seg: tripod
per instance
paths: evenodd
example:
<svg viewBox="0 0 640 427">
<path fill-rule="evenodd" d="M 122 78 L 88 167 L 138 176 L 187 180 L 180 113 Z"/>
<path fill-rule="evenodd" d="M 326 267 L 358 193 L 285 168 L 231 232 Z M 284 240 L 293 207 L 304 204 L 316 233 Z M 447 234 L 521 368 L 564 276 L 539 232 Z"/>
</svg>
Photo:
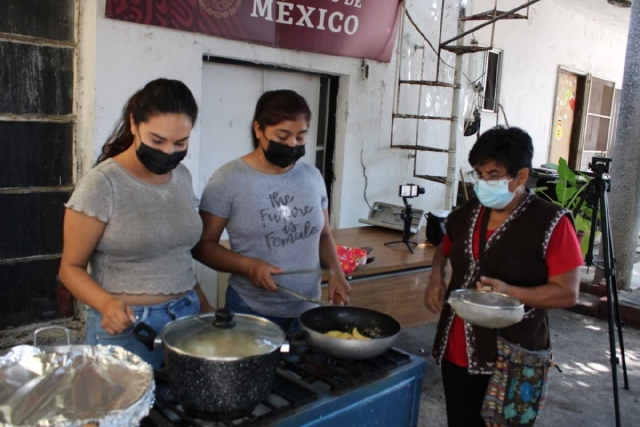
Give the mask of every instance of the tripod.
<svg viewBox="0 0 640 427">
<path fill-rule="evenodd" d="M 622 326 L 617 288 L 614 250 L 611 235 L 611 226 L 607 194 L 611 187 L 611 182 L 608 174 L 609 170 L 610 158 L 593 157 L 590 167 L 594 175 L 580 195 L 580 200 L 573 212 L 574 216 L 580 211 L 585 202 L 591 210 L 591 233 L 589 239 L 589 248 L 584 261 L 589 268 L 593 265 L 603 270 L 606 281 L 610 358 L 611 363 L 614 398 L 614 407 L 617 427 L 621 426 L 620 415 L 617 365 L 621 363 L 617 356 L 615 328 L 617 330 L 621 357 L 624 382 L 624 389 L 629 390 Z M 598 220 L 600 214 L 600 226 L 602 234 L 601 245 L 602 264 L 593 261 L 594 242 Z"/>
<path fill-rule="evenodd" d="M 412 205 L 409 204 L 407 198 L 403 197 L 405 208 L 401 214 L 401 219 L 403 219 L 403 236 L 401 241 L 395 241 L 384 243 L 387 245 L 402 243 L 406 245 L 411 254 L 415 253 L 414 252 L 410 245 L 416 245 L 417 247 L 418 243 L 409 240 L 411 232 L 411 225 L 413 221 L 413 214 Z"/>
</svg>

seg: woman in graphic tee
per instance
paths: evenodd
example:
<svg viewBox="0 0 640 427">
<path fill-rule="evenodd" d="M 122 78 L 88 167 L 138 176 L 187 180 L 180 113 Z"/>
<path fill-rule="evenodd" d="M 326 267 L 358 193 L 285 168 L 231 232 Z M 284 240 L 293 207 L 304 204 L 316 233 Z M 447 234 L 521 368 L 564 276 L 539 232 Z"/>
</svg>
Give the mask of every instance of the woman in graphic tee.
<svg viewBox="0 0 640 427">
<path fill-rule="evenodd" d="M 305 154 L 305 140 L 311 118 L 311 112 L 304 98 L 291 90 L 278 90 L 264 93 L 257 102 L 252 128 L 255 151 L 226 164 L 214 173 L 203 192 L 200 210 L 204 225 L 203 238 L 194 250 L 194 257 L 213 269 L 231 273 L 225 301 L 226 306 L 235 312 L 261 315 L 277 323 L 285 330 L 295 326 L 294 319 L 312 305 L 277 289 L 276 283 L 309 297 L 320 299 L 320 273 L 282 274 L 325 267 L 331 270 L 329 282 L 329 301 L 347 303 L 350 290 L 340 266 L 328 220 L 328 202 L 324 181 L 318 169 L 298 160 Z M 219 241 L 225 228 L 229 237 L 230 249 L 223 247 Z"/>
</svg>

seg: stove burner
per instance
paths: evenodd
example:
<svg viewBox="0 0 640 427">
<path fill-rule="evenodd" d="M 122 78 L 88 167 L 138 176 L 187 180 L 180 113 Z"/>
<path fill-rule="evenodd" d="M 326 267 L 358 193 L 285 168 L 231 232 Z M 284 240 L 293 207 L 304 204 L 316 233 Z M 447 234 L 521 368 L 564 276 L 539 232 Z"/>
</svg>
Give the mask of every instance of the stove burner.
<svg viewBox="0 0 640 427">
<path fill-rule="evenodd" d="M 183 412 L 191 418 L 204 420 L 209 421 L 216 421 L 221 422 L 224 424 L 232 423 L 233 419 L 234 420 L 242 419 L 246 417 L 250 417 L 253 411 L 239 411 L 227 413 L 222 413 L 206 412 L 187 407 L 185 407 Z"/>
<path fill-rule="evenodd" d="M 280 366 L 277 370 L 273 387 L 270 395 L 250 413 L 225 414 L 205 413 L 191 410 L 180 404 L 171 392 L 166 371 L 160 370 L 155 372 L 156 388 L 156 402 L 149 416 L 142 421 L 142 427 L 152 426 L 156 427 L 175 426 L 206 427 L 256 427 L 273 425 L 297 408 L 315 401 L 321 395 L 340 393 L 347 388 L 364 386 L 387 375 L 392 370 L 411 361 L 409 355 L 392 349 L 378 357 L 361 361 L 353 361 L 331 358 L 310 349 L 304 349 L 293 354 L 281 354 Z"/>
</svg>

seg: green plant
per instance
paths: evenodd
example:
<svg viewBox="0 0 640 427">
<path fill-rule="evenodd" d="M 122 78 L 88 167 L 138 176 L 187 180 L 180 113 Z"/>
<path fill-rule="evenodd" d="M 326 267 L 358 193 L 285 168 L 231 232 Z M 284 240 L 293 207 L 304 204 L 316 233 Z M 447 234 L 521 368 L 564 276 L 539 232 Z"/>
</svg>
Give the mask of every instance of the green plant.
<svg viewBox="0 0 640 427">
<path fill-rule="evenodd" d="M 558 179 L 548 183 L 555 185 L 555 197 L 551 197 L 549 193 L 549 187 L 538 187 L 534 191 L 550 200 L 551 202 L 568 210 L 574 214 L 574 220 L 577 231 L 579 235 L 583 235 L 581 246 L 583 254 L 588 250 L 589 235 L 591 231 L 592 217 L 592 211 L 585 202 L 576 213 L 576 210 L 581 200 L 581 196 L 586 189 L 588 184 L 592 177 L 579 172 L 575 172 L 569 168 L 566 159 L 560 158 L 557 168 L 558 175 Z"/>
</svg>

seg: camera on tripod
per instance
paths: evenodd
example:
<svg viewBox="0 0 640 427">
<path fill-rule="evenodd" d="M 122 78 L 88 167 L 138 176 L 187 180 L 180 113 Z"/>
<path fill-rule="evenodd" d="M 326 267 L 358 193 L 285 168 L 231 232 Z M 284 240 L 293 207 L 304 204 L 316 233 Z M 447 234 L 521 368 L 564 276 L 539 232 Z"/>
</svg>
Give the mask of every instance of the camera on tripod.
<svg viewBox="0 0 640 427">
<path fill-rule="evenodd" d="M 414 216 L 414 212 L 411 204 L 409 204 L 408 199 L 417 197 L 422 194 L 425 194 L 426 190 L 418 185 L 412 184 L 399 185 L 399 196 L 403 198 L 405 209 L 401 212 L 400 216 L 403 221 L 403 237 L 401 241 L 386 242 L 385 245 L 389 245 L 397 243 L 403 243 L 413 255 L 414 252 L 410 245 L 417 246 L 416 242 L 410 240 L 411 228 Z"/>
<path fill-rule="evenodd" d="M 612 158 L 600 157 L 594 156 L 589 164 L 589 169 L 593 172 L 598 175 L 605 174 L 609 174 L 610 170 L 610 165 L 612 161 Z"/>
<path fill-rule="evenodd" d="M 412 184 L 408 184 L 404 185 L 399 185 L 399 196 L 405 198 L 413 198 L 417 197 L 422 194 L 425 194 L 425 188 Z"/>
<path fill-rule="evenodd" d="M 612 158 L 600 157 L 592 157 L 589 167 L 593 173 L 593 179 L 588 180 L 586 187 L 579 195 L 579 200 L 573 211 L 575 217 L 586 203 L 591 210 L 591 226 L 585 263 L 588 267 L 595 266 L 603 271 L 606 284 L 606 293 L 609 333 L 609 353 L 613 384 L 616 426 L 620 426 L 620 414 L 617 371 L 617 365 L 621 362 L 625 389 L 629 389 L 620 311 L 616 272 L 616 261 L 611 230 L 611 221 L 609 211 L 608 193 L 611 188 L 611 180 L 609 174 Z M 594 260 L 594 254 L 595 236 L 599 226 L 602 235 L 599 251 L 599 261 Z M 616 328 L 618 333 L 618 341 L 620 353 L 620 358 L 616 346 Z"/>
</svg>

